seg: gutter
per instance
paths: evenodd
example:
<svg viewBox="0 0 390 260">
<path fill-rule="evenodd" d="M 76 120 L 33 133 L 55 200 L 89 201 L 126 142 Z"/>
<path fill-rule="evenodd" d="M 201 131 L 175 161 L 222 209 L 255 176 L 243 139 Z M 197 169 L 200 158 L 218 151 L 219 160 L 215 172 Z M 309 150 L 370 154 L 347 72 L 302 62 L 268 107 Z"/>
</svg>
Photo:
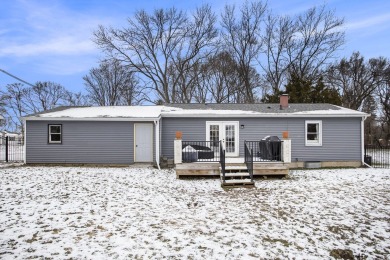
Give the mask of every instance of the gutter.
<svg viewBox="0 0 390 260">
<path fill-rule="evenodd" d="M 23 131 L 24 145 L 23 149 L 24 154 L 23 159 L 25 165 L 27 162 L 27 135 L 26 130 L 27 132 L 27 126 L 26 121 L 23 117 L 22 122 L 23 120 Z"/>
<path fill-rule="evenodd" d="M 365 163 L 364 158 L 365 153 L 364 150 L 364 122 L 368 117 L 370 115 L 366 114 L 368 115 L 363 116 L 361 122 L 361 159 L 362 165 L 365 165 L 370 167 L 371 168 L 371 166 L 369 166 L 369 165 Z"/>
<path fill-rule="evenodd" d="M 367 115 L 357 114 L 347 114 L 349 113 L 341 114 L 303 114 L 281 113 L 276 113 L 258 114 L 254 113 L 242 114 L 231 114 L 227 113 L 223 114 L 208 113 L 194 114 L 173 114 L 169 113 L 163 113 L 160 115 L 164 118 L 343 118 L 348 117 L 348 118 L 352 117 L 359 118 Z"/>
<path fill-rule="evenodd" d="M 160 165 L 160 123 L 161 116 L 158 120 L 154 120 L 155 130 L 155 146 L 156 152 L 155 150 L 156 162 L 157 166 L 159 170 L 161 170 Z"/>
</svg>

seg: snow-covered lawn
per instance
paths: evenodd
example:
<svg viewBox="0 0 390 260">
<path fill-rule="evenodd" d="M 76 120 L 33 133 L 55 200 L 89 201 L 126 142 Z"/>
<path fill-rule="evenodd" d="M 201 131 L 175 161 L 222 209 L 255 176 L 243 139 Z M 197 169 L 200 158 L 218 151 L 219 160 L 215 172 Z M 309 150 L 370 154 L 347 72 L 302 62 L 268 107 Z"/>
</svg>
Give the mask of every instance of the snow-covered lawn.
<svg viewBox="0 0 390 260">
<path fill-rule="evenodd" d="M 185 259 L 248 259 L 271 258 L 328 258 L 341 250 L 351 250 L 355 256 L 367 256 L 371 258 L 390 258 L 390 170 L 380 169 L 352 169 L 293 171 L 288 179 L 258 179 L 254 189 L 243 188 L 223 190 L 218 179 L 190 179 L 176 180 L 174 170 L 158 170 L 150 168 L 88 168 L 66 167 L 13 167 L 0 169 L 0 258 L 77 258 L 98 259 L 117 258 L 121 259 L 160 258 Z"/>
</svg>

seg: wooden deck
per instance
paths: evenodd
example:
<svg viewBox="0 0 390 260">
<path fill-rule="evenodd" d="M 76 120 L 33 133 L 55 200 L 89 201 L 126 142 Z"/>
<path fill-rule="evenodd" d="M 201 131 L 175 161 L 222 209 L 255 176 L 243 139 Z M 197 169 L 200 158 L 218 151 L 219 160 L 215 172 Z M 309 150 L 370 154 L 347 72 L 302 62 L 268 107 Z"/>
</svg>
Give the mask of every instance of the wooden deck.
<svg viewBox="0 0 390 260">
<path fill-rule="evenodd" d="M 194 162 L 188 163 L 176 164 L 176 174 L 178 178 L 181 176 L 220 176 L 220 164 L 217 162 Z M 289 175 L 289 164 L 281 162 L 254 162 L 253 166 L 253 175 L 256 176 L 279 175 Z M 233 166 L 237 167 L 238 166 L 246 167 L 244 160 L 244 158 L 226 158 L 226 168 Z"/>
</svg>

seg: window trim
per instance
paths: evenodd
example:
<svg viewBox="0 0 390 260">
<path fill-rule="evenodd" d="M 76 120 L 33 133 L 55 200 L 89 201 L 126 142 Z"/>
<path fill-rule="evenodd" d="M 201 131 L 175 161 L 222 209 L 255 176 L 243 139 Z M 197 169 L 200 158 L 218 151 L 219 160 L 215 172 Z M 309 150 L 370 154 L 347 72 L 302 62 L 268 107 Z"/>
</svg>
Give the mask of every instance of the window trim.
<svg viewBox="0 0 390 260">
<path fill-rule="evenodd" d="M 62 144 L 62 135 L 63 131 L 62 124 L 48 124 L 48 144 Z M 60 141 L 52 141 L 51 138 L 51 126 L 60 126 L 60 133 L 52 133 L 55 134 L 60 134 Z"/>
<path fill-rule="evenodd" d="M 322 146 L 322 120 L 305 120 L 305 146 Z M 308 140 L 307 137 L 308 131 L 307 133 L 308 128 L 308 124 L 318 124 L 319 127 L 318 132 L 318 140 Z"/>
</svg>

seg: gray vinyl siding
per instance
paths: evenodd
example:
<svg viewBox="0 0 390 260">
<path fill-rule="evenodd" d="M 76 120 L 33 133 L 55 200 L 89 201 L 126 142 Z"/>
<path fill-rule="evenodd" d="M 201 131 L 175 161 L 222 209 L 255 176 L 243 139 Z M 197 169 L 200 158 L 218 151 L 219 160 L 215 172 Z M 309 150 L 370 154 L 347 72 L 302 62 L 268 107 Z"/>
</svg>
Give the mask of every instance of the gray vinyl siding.
<svg viewBox="0 0 390 260">
<path fill-rule="evenodd" d="M 104 121 L 100 122 L 94 121 L 27 121 L 26 128 L 26 163 L 79 163 L 124 164 L 130 164 L 134 162 L 134 122 L 122 122 Z M 62 124 L 62 144 L 48 144 L 48 124 Z M 155 160 L 155 154 L 153 151 L 153 157 Z"/>
<path fill-rule="evenodd" d="M 292 161 L 361 161 L 361 128 L 360 126 L 361 118 L 311 118 L 307 119 L 303 118 L 233 118 L 221 120 L 213 118 L 162 118 L 162 143 L 161 152 L 165 157 L 173 158 L 173 141 L 175 137 L 175 131 L 183 131 L 183 140 L 190 141 L 199 141 L 206 140 L 206 121 L 239 121 L 239 125 L 244 125 L 244 129 L 239 129 L 239 137 L 240 141 L 239 146 L 241 157 L 244 153 L 244 140 L 259 140 L 268 135 L 275 135 L 281 137 L 283 131 L 288 131 L 290 139 L 292 140 Z M 322 146 L 305 146 L 305 120 L 322 120 Z"/>
</svg>

